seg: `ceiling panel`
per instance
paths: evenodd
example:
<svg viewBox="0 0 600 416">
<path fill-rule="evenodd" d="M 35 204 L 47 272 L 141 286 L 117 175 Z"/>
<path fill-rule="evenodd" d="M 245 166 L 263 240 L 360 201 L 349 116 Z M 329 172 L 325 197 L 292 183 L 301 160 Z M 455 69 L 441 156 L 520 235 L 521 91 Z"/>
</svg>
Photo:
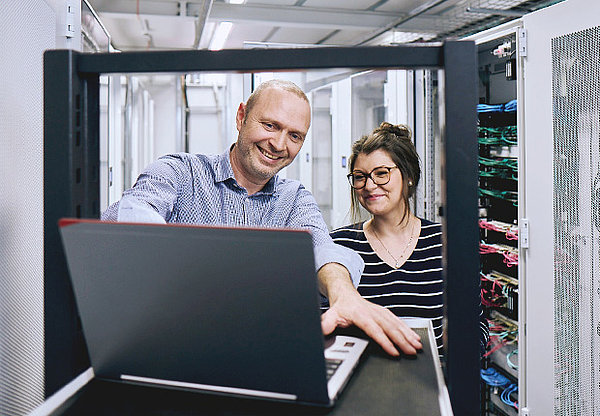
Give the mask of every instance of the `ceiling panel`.
<svg viewBox="0 0 600 416">
<path fill-rule="evenodd" d="M 322 39 L 329 35 L 333 30 L 324 28 L 312 29 L 300 28 L 296 27 L 292 28 L 281 27 L 271 39 L 271 42 L 295 44 L 317 44 Z"/>
<path fill-rule="evenodd" d="M 307 0 L 301 5 L 304 7 L 325 8 L 333 8 L 353 10 L 368 10 L 370 7 L 379 2 L 376 0 L 330 0 L 326 1 L 318 0 Z M 420 1 L 418 0 L 408 0 L 411 1 Z"/>
<path fill-rule="evenodd" d="M 99 15 L 111 35 L 114 46 L 122 50 L 138 49 L 207 48 L 218 22 L 231 21 L 234 25 L 224 48 L 242 48 L 245 42 L 261 42 L 336 45 L 346 46 L 411 42 L 419 39 L 430 40 L 442 40 L 449 36 L 458 37 L 474 33 L 515 18 L 521 14 L 562 1 L 558 0 L 327 0 L 247 0 L 246 4 L 236 5 L 223 0 L 88 0 Z"/>
<path fill-rule="evenodd" d="M 268 35 L 272 28 L 273 27 L 265 25 L 247 24 L 241 23 L 235 25 L 233 30 L 225 45 L 225 48 L 232 49 L 239 49 L 244 48 L 244 42 L 262 42 L 264 38 Z"/>
<path fill-rule="evenodd" d="M 125 14 L 101 13 L 99 15 L 101 20 L 111 35 L 113 46 L 120 50 L 161 49 L 188 49 L 193 46 L 195 37 L 195 26 L 194 19 L 189 18 L 154 15 L 143 15 L 139 16 Z"/>
<path fill-rule="evenodd" d="M 293 6 L 296 4 L 297 0 L 246 0 L 246 4 L 250 5 L 257 4 L 263 4 L 275 6 Z M 219 1 L 216 1 L 215 3 L 219 3 Z M 221 2 L 223 3 L 223 1 L 220 1 Z"/>
</svg>

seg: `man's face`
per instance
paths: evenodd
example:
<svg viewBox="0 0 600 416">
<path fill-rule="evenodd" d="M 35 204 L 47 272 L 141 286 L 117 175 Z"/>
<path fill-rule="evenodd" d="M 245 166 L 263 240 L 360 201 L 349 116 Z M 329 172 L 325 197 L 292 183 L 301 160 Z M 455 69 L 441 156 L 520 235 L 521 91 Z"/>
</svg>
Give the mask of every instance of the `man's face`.
<svg viewBox="0 0 600 416">
<path fill-rule="evenodd" d="M 236 118 L 236 123 L 239 133 L 237 142 L 234 148 L 236 155 L 232 162 L 237 181 L 241 183 L 249 182 L 255 185 L 263 185 L 280 170 L 291 163 L 300 150 L 310 125 L 310 108 L 307 102 L 293 93 L 277 88 L 268 88 L 261 93 L 251 110 L 247 113 L 245 104 L 240 104 Z"/>
</svg>

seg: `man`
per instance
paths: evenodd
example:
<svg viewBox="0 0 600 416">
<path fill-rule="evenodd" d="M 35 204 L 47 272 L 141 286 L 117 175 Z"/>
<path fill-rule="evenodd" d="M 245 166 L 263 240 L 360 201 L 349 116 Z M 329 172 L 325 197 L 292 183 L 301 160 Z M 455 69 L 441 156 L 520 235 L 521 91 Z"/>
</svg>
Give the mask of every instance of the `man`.
<svg viewBox="0 0 600 416">
<path fill-rule="evenodd" d="M 292 162 L 300 150 L 310 126 L 310 106 L 304 93 L 292 82 L 273 80 L 260 85 L 249 98 L 246 104 L 240 103 L 236 116 L 236 126 L 239 133 L 237 142 L 224 154 L 217 156 L 178 154 L 166 156 L 153 163 L 142 173 L 133 187 L 124 192 L 122 199 L 108 208 L 101 219 L 114 221 L 171 222 L 184 223 L 307 228 L 312 233 L 320 292 L 329 298 L 330 309 L 322 315 L 322 327 L 324 334 L 330 334 L 337 326 L 346 327 L 354 324 L 375 340 L 389 355 L 399 355 L 396 345 L 405 353 L 414 355 L 421 346 L 419 337 L 403 322 L 386 309 L 364 300 L 355 289 L 360 279 L 364 263 L 356 253 L 333 243 L 314 198 L 299 182 L 281 179 L 275 174 Z"/>
</svg>

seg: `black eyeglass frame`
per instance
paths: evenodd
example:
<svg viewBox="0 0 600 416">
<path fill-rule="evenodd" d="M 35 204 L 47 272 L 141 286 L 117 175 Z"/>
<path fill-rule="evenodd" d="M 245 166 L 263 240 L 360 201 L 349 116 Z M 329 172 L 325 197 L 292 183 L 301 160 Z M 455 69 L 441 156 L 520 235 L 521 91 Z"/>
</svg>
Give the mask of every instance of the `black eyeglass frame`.
<svg viewBox="0 0 600 416">
<path fill-rule="evenodd" d="M 355 174 L 352 172 L 347 175 L 347 178 L 349 182 L 351 187 L 356 190 L 359 190 L 365 187 L 369 178 L 372 180 L 375 185 L 384 185 L 388 183 L 391 179 L 391 170 L 397 168 L 399 169 L 398 166 L 389 167 L 387 166 L 380 166 L 373 169 L 368 173 L 361 172 L 365 177 L 364 183 L 362 186 L 358 187 L 353 184 L 353 179 Z M 387 180 L 384 182 L 377 182 L 375 178 L 371 175 L 378 169 L 387 169 Z"/>
</svg>

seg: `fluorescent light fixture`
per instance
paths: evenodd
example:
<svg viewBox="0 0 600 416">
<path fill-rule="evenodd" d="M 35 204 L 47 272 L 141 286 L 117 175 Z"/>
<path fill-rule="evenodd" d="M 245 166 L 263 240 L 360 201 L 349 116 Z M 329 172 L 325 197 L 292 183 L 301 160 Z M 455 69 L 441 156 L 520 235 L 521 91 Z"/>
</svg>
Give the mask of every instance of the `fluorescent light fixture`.
<svg viewBox="0 0 600 416">
<path fill-rule="evenodd" d="M 209 47 L 209 49 L 214 51 L 223 49 L 224 44 L 228 37 L 233 25 L 232 22 L 221 22 L 217 27 L 211 40 Z"/>
<path fill-rule="evenodd" d="M 228 2 L 231 4 L 243 4 L 247 1 L 245 0 L 229 0 Z"/>
</svg>

